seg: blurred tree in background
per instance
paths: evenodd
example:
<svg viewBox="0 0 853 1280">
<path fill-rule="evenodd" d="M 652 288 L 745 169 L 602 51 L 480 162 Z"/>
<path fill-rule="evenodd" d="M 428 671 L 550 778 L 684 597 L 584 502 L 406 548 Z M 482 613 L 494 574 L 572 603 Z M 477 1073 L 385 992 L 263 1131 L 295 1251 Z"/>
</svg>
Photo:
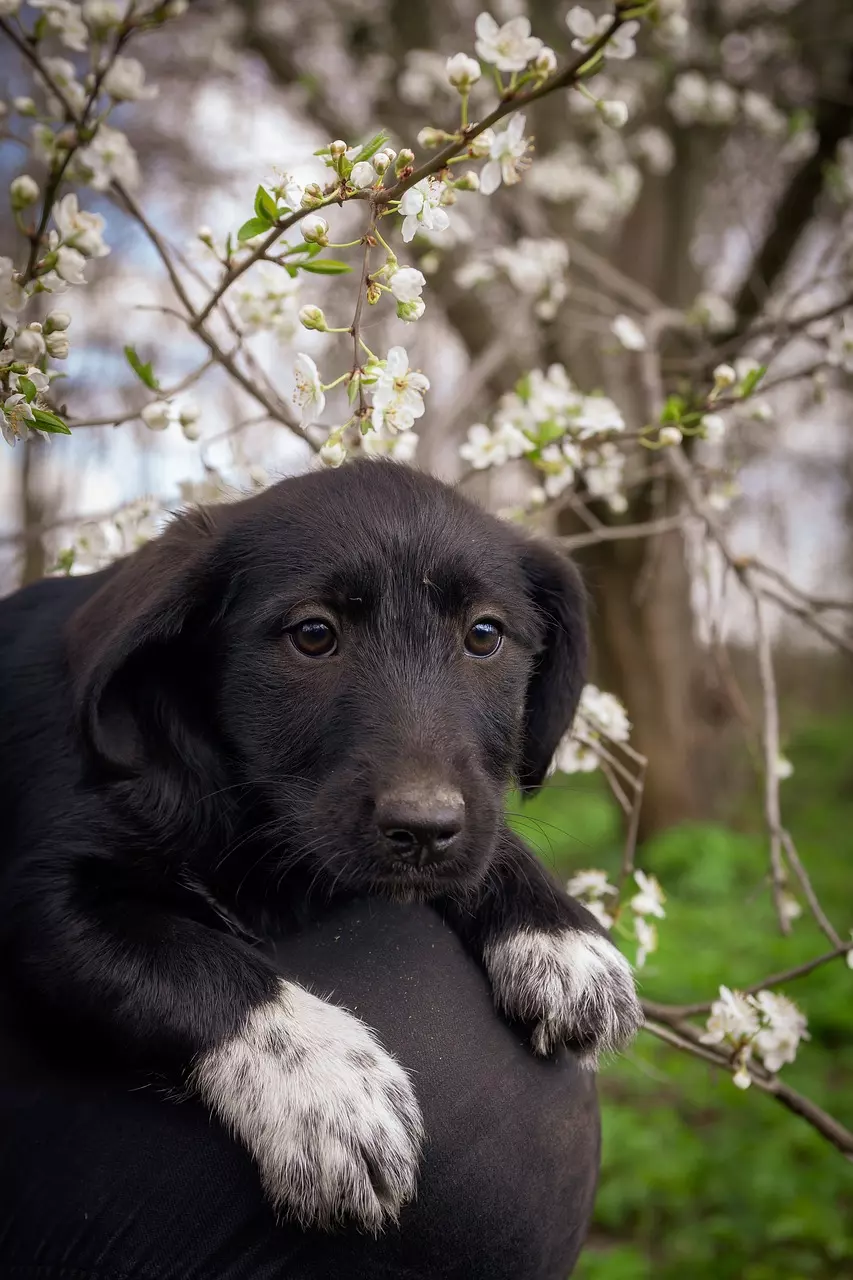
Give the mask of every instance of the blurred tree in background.
<svg viewBox="0 0 853 1280">
<path fill-rule="evenodd" d="M 457 482 L 494 509 L 558 536 L 581 563 L 591 592 L 596 683 L 624 702 L 632 728 L 594 688 L 554 781 L 530 807 L 511 804 L 512 822 L 563 877 L 605 871 L 621 895 L 593 894 L 593 903 L 649 955 L 640 977 L 657 1032 L 602 1076 L 606 1147 L 596 1229 L 579 1274 L 600 1280 L 652 1277 L 837 1277 L 853 1273 L 853 1197 L 839 1147 L 849 1141 L 853 978 L 842 951 L 850 921 L 849 837 L 853 768 L 850 409 L 853 368 L 853 10 L 847 0 L 681 0 L 580 6 L 501 0 L 490 28 L 468 0 L 214 0 L 180 4 L 0 0 L 0 175 L 12 193 L 0 216 L 0 368 L 7 407 L 30 369 L 68 374 L 31 400 L 73 431 L 0 454 L 0 574 L 7 589 L 51 570 L 86 571 L 133 547 L 177 501 L 213 500 L 310 465 L 314 452 L 391 452 Z M 735 1039 L 702 1048 L 700 1023 L 722 984 L 743 989 L 825 952 L 835 959 L 784 986 L 807 1013 L 810 1038 L 782 1078 L 823 1113 L 817 1132 L 774 1103 L 760 1061 L 745 1095 L 717 1067 L 738 1064 Z M 291 402 L 295 351 L 352 380 L 359 336 L 376 353 L 402 342 L 431 384 L 416 432 L 346 426 L 338 402 L 322 430 L 302 426 Z M 363 214 L 454 146 L 463 164 L 442 169 L 440 218 L 403 244 L 395 218 L 380 218 L 362 276 Z M 323 199 L 330 167 L 349 193 L 341 208 L 324 208 L 333 247 L 275 262 L 281 221 L 299 217 L 308 244 L 312 181 Z M 365 291 L 374 280 L 417 313 L 422 285 L 380 268 L 385 244 L 426 281 L 424 316 L 406 326 Z M 512 129 L 527 96 L 514 157 L 501 118 L 484 148 L 460 128 L 460 96 L 473 123 L 499 104 Z M 630 907 L 634 857 L 667 888 L 667 906 Z M 446 63 L 461 50 L 482 63 L 463 97 Z M 78 245 L 88 284 L 53 297 L 81 264 L 48 256 Z M 356 147 L 384 130 L 387 175 Z M 52 207 L 70 191 L 108 227 L 80 224 L 75 206 Z M 305 321 L 304 305 L 322 306 L 337 336 Z M 9 440 L 29 434 L 14 403 L 4 419 Z M 353 267 L 350 277 L 314 273 L 324 256 Z M 338 138 L 353 148 L 341 159 L 311 157 Z M 517 25 L 498 39 L 491 28 L 529 16 L 533 37 Z M 613 23 L 609 50 L 594 41 Z"/>
</svg>

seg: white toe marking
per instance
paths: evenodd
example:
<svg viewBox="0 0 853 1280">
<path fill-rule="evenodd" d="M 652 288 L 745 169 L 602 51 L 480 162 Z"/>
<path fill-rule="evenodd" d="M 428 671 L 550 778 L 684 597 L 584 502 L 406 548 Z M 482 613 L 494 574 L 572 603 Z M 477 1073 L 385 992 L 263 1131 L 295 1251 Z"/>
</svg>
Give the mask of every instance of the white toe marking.
<svg viewBox="0 0 853 1280">
<path fill-rule="evenodd" d="M 609 940 L 593 932 L 570 929 L 549 932 L 529 928 L 491 942 L 485 950 L 485 961 L 498 1005 L 509 1015 L 536 1024 L 533 1041 L 537 1053 L 551 1053 L 558 1043 L 579 1043 L 584 1049 L 583 1061 L 594 1066 L 600 1053 L 617 1049 L 631 1039 L 643 1021 L 629 962 Z"/>
<path fill-rule="evenodd" d="M 378 1230 L 386 1217 L 396 1218 L 402 1205 L 413 1197 L 423 1132 L 421 1114 L 408 1077 L 364 1023 L 344 1010 L 317 998 L 299 986 L 282 980 L 276 998 L 252 1011 L 241 1033 L 203 1055 L 195 1066 L 194 1083 L 201 1096 L 257 1160 L 265 1190 L 274 1204 L 304 1224 L 326 1225 L 350 1216 L 369 1230 Z"/>
</svg>

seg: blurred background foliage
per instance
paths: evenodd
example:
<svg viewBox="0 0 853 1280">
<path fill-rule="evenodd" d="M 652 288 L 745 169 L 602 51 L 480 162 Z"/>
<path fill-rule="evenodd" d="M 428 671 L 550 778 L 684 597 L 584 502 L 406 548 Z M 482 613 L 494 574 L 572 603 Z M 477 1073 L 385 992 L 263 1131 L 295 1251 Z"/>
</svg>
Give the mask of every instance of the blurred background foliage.
<svg viewBox="0 0 853 1280">
<path fill-rule="evenodd" d="M 853 1173 L 838 1151 L 769 1098 L 736 1090 L 728 1077 L 643 1035 L 629 1053 L 602 1071 L 603 1164 L 593 1230 L 574 1276 L 582 1280 L 844 1280 L 853 1275 Z M 766 838 L 749 789 L 743 789 L 727 824 L 687 822 L 649 839 L 640 852 L 640 865 L 657 875 L 667 889 L 667 919 L 659 922 L 660 946 L 641 974 L 641 992 L 651 999 L 688 1003 L 708 998 L 719 982 L 741 987 L 821 953 L 827 946 L 811 920 L 798 920 L 792 940 L 778 935 L 766 891 Z M 846 705 L 833 714 L 810 707 L 807 692 L 788 702 L 789 722 L 796 726 L 788 749 L 795 770 L 783 789 L 790 826 L 822 900 L 831 906 L 850 900 L 853 817 L 853 703 L 847 682 Z M 623 831 L 618 809 L 599 774 L 556 779 L 533 803 L 511 803 L 513 825 L 563 879 L 583 866 L 603 867 L 616 877 L 622 853 Z M 848 1124 L 853 1123 L 853 973 L 840 963 L 797 980 L 783 989 L 808 1013 L 810 1038 L 784 1079 Z"/>
</svg>

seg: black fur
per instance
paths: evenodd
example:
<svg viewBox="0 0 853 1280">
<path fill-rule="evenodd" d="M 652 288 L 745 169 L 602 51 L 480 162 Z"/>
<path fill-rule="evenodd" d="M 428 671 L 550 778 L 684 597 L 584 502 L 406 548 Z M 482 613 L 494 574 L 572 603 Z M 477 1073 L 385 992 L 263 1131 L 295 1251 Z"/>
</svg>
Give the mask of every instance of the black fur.
<svg viewBox="0 0 853 1280">
<path fill-rule="evenodd" d="M 103 573 L 35 584 L 0 603 L 0 791 L 4 813 L 0 929 L 7 964 L 40 1018 L 72 1023 L 141 1064 L 190 1063 L 241 1029 L 248 1013 L 273 995 L 278 977 L 254 940 L 269 915 L 283 916 L 309 892 L 380 892 L 439 901 L 476 952 L 505 929 L 570 927 L 601 933 L 595 921 L 557 887 L 503 825 L 503 796 L 514 778 L 529 790 L 541 784 L 556 743 L 569 727 L 581 692 L 587 649 L 582 589 L 576 572 L 559 554 L 484 513 L 441 483 L 389 463 L 367 462 L 282 482 L 259 496 L 177 518 L 161 538 Z M 374 825 L 378 794 L 413 780 L 458 788 L 465 800 L 465 828 L 444 859 L 420 870 L 403 868 Z M 294 649 L 285 628 L 318 612 L 336 622 L 341 646 L 332 659 L 308 659 Z M 471 658 L 461 646 L 469 625 L 483 615 L 501 621 L 506 638 L 494 658 Z"/>
</svg>

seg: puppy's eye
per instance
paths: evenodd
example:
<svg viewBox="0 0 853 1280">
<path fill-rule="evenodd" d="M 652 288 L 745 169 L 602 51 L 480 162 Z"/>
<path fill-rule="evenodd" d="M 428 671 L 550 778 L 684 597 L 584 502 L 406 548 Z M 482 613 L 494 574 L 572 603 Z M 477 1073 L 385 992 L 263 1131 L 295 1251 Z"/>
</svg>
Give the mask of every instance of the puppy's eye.
<svg viewBox="0 0 853 1280">
<path fill-rule="evenodd" d="M 501 646 L 503 635 L 502 629 L 498 623 L 490 619 L 480 619 L 471 626 L 465 637 L 464 646 L 467 653 L 471 656 L 482 658 L 493 656 Z"/>
<path fill-rule="evenodd" d="M 337 636 L 329 623 L 321 618 L 304 620 L 291 628 L 288 633 L 295 648 L 306 657 L 319 658 L 331 656 L 337 650 Z"/>
</svg>

